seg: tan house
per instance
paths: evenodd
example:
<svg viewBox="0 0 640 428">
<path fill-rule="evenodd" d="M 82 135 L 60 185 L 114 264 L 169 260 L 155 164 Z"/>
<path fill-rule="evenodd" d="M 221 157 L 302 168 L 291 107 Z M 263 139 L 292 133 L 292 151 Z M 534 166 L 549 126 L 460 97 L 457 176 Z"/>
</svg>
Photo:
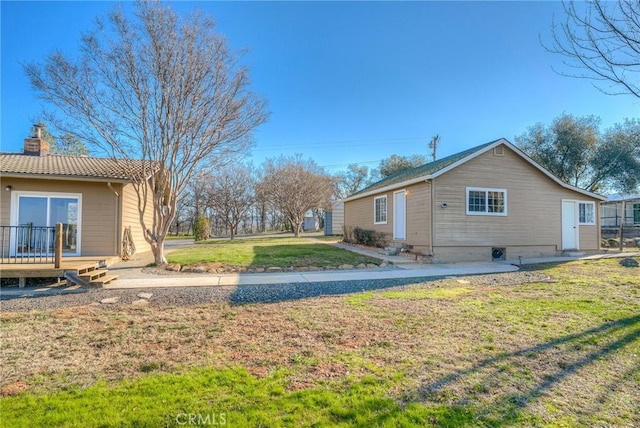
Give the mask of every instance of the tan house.
<svg viewBox="0 0 640 428">
<path fill-rule="evenodd" d="M 403 246 L 411 251 L 433 256 L 438 261 L 486 261 L 494 259 L 511 259 L 558 255 L 565 251 L 597 251 L 600 245 L 598 203 L 606 198 L 564 183 L 505 139 L 500 139 L 389 177 L 345 199 L 345 226 L 349 231 L 356 227 L 383 232 L 388 242 Z"/>
<path fill-rule="evenodd" d="M 20 257 L 22 253 L 36 251 L 50 252 L 53 242 L 49 237 L 51 228 L 57 223 L 63 223 L 63 256 L 115 256 L 121 254 L 125 229 L 130 227 L 132 240 L 138 252 L 148 251 L 150 247 L 144 239 L 138 212 L 137 195 L 129 178 L 113 159 L 82 156 L 66 156 L 49 154 L 49 144 L 38 135 L 26 139 L 23 153 L 0 154 L 0 224 L 2 228 L 2 259 Z"/>
</svg>

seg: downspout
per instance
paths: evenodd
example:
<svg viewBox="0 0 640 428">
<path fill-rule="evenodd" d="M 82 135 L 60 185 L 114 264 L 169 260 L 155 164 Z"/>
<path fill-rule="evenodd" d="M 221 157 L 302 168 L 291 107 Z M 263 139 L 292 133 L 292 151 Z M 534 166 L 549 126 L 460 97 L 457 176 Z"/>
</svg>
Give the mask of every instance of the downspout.
<svg viewBox="0 0 640 428">
<path fill-rule="evenodd" d="M 114 245 L 114 255 L 120 255 L 119 248 L 121 248 L 120 239 L 121 241 L 121 233 L 119 209 L 120 205 L 120 195 L 112 186 L 111 182 L 107 182 L 108 187 L 114 194 L 116 198 L 114 223 L 116 232 L 116 239 Z"/>
<path fill-rule="evenodd" d="M 434 215 L 435 212 L 434 207 L 435 200 L 434 189 L 434 183 L 433 179 L 427 180 L 430 185 L 431 207 L 430 206 L 431 212 L 431 219 L 430 224 L 431 230 L 429 240 L 429 255 L 433 257 L 434 253 L 433 249 L 434 233 L 435 228 L 434 227 L 435 220 Z"/>
</svg>

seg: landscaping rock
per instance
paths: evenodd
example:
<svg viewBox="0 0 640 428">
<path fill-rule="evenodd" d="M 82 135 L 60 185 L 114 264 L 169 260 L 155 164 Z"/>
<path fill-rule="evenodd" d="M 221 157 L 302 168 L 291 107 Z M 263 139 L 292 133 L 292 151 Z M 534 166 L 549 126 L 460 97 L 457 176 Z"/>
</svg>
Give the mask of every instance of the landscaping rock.
<svg viewBox="0 0 640 428">
<path fill-rule="evenodd" d="M 284 270 L 280 267 L 270 267 L 266 269 L 266 272 L 270 273 L 277 272 L 281 272 Z"/>
<path fill-rule="evenodd" d="M 150 299 L 153 295 L 153 293 L 143 292 L 139 293 L 136 295 L 141 299 Z"/>
<path fill-rule="evenodd" d="M 366 269 L 367 267 L 367 265 L 363 263 L 359 263 L 361 264 L 355 265 L 356 269 Z"/>
<path fill-rule="evenodd" d="M 106 298 L 101 300 L 100 303 L 103 304 L 114 304 L 118 302 L 119 301 L 119 297 L 109 297 L 111 298 Z"/>
<path fill-rule="evenodd" d="M 138 300 L 134 300 L 131 304 L 131 305 L 136 306 L 145 306 L 149 305 L 149 301 L 145 299 L 140 299 Z"/>
<path fill-rule="evenodd" d="M 319 267 L 315 266 L 310 266 L 308 267 L 309 271 L 317 271 L 322 270 Z"/>
<path fill-rule="evenodd" d="M 305 272 L 310 270 L 309 267 L 304 267 L 305 266 L 301 267 L 297 267 L 296 270 L 300 272 Z"/>
<path fill-rule="evenodd" d="M 627 257 L 619 261 L 620 264 L 625 267 L 639 267 L 639 262 L 634 259 L 630 257 Z"/>
<path fill-rule="evenodd" d="M 169 271 L 180 272 L 182 268 L 182 267 L 180 264 L 176 263 L 170 263 L 166 265 L 165 269 Z"/>
<path fill-rule="evenodd" d="M 379 266 L 375 264 L 369 263 L 371 264 L 367 264 L 366 267 L 369 268 L 378 268 Z"/>
<path fill-rule="evenodd" d="M 383 268 L 388 266 L 388 262 L 387 261 L 383 261 L 380 265 L 379 267 Z"/>
<path fill-rule="evenodd" d="M 389 256 L 396 256 L 399 254 L 400 250 L 399 248 L 395 247 L 385 247 L 384 250 L 384 254 L 388 255 Z"/>
<path fill-rule="evenodd" d="M 610 246 L 609 242 L 607 240 L 603 239 L 601 239 L 601 244 L 600 244 L 602 248 L 609 248 Z"/>
<path fill-rule="evenodd" d="M 266 271 L 264 270 L 266 269 L 257 267 L 252 270 L 256 273 L 262 273 Z"/>
<path fill-rule="evenodd" d="M 350 264 L 343 264 L 338 267 L 338 268 L 342 270 L 350 270 L 354 268 L 354 266 Z"/>
</svg>

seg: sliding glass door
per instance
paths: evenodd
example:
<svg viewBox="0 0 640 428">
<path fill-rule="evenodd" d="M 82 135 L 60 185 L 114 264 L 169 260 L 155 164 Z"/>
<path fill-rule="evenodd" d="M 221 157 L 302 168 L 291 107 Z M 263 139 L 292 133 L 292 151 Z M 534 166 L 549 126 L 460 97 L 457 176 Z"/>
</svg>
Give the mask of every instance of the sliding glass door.
<svg viewBox="0 0 640 428">
<path fill-rule="evenodd" d="M 16 255 L 29 253 L 42 254 L 51 254 L 54 250 L 54 234 L 53 229 L 57 223 L 62 223 L 62 249 L 64 254 L 71 255 L 80 255 L 80 234 L 81 196 L 64 194 L 39 194 L 35 192 L 16 192 L 15 199 L 12 224 L 18 226 L 15 234 L 14 249 Z"/>
</svg>

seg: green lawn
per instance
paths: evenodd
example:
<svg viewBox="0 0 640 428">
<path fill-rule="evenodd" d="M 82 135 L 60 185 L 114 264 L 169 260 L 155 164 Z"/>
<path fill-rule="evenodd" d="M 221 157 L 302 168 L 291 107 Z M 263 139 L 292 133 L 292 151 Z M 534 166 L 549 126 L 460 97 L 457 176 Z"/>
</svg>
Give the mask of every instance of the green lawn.
<svg viewBox="0 0 640 428">
<path fill-rule="evenodd" d="M 267 267 L 299 267 L 303 266 L 334 267 L 344 264 L 356 265 L 360 263 L 370 263 L 379 264 L 380 260 L 371 258 L 328 245 L 303 238 L 252 238 L 207 242 L 187 248 L 179 249 L 168 254 L 167 258 L 170 263 L 178 263 L 182 265 L 216 262 L 236 268 Z"/>
<path fill-rule="evenodd" d="M 0 314 L 2 341 L 1 365 L 4 396 L 0 401 L 0 425 L 9 427 L 58 426 L 184 426 L 191 416 L 194 424 L 238 427 L 325 426 L 492 426 L 640 426 L 640 276 L 637 268 L 623 268 L 614 259 L 545 265 L 524 273 L 444 279 L 400 288 L 268 304 L 234 305 L 218 303 L 187 307 L 119 305 L 107 307 L 85 306 L 58 310 Z"/>
</svg>

